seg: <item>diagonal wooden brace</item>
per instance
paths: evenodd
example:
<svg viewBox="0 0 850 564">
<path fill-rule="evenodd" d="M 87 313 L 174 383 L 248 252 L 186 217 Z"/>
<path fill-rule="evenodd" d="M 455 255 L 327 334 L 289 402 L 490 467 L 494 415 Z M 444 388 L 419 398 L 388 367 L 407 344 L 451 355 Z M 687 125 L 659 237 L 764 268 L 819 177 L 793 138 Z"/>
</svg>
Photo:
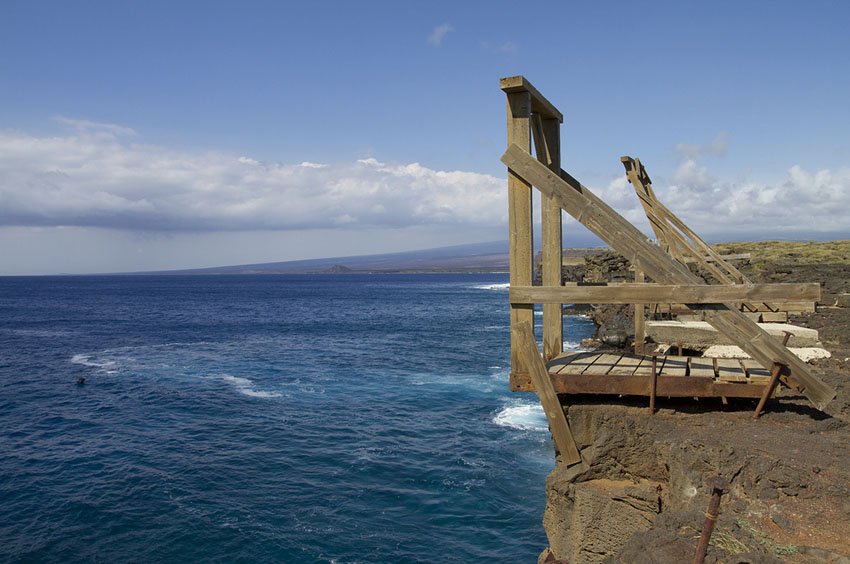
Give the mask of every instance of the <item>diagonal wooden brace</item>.
<svg viewBox="0 0 850 564">
<path fill-rule="evenodd" d="M 514 336 L 519 346 L 519 351 L 524 363 L 528 366 L 537 394 L 544 409 L 555 444 L 564 461 L 569 465 L 581 462 L 581 458 L 565 417 L 562 407 L 552 384 L 548 371 L 538 350 L 531 325 L 527 322 L 519 322 L 514 331 Z"/>
</svg>

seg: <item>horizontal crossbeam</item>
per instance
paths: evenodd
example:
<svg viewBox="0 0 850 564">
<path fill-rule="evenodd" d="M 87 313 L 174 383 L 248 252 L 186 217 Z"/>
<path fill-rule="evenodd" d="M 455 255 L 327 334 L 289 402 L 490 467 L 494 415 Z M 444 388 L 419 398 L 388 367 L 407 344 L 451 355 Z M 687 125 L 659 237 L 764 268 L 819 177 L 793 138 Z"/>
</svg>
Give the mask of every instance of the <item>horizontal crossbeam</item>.
<svg viewBox="0 0 850 564">
<path fill-rule="evenodd" d="M 516 304 L 575 303 L 585 304 L 592 303 L 621 304 L 664 303 L 719 304 L 729 302 L 752 301 L 801 301 L 805 300 L 820 301 L 820 284 L 814 283 L 753 284 L 725 285 L 671 285 L 628 283 L 610 283 L 606 285 L 592 285 L 568 284 L 558 287 L 527 286 L 510 288 L 509 301 Z"/>
<path fill-rule="evenodd" d="M 552 386 L 556 394 L 600 394 L 646 396 L 650 396 L 651 375 L 632 375 L 550 374 Z M 721 397 L 758 399 L 763 395 L 766 384 L 753 384 L 718 382 L 711 378 L 699 377 L 657 376 L 656 395 L 664 397 Z M 529 373 L 514 373 L 511 383 L 512 391 L 526 392 L 535 390 Z"/>
<path fill-rule="evenodd" d="M 505 93 L 528 92 L 531 98 L 531 108 L 532 112 L 539 115 L 544 118 L 557 119 L 559 123 L 563 123 L 563 114 L 536 89 L 525 77 L 519 75 L 517 76 L 507 77 L 500 79 L 500 87 Z"/>
</svg>

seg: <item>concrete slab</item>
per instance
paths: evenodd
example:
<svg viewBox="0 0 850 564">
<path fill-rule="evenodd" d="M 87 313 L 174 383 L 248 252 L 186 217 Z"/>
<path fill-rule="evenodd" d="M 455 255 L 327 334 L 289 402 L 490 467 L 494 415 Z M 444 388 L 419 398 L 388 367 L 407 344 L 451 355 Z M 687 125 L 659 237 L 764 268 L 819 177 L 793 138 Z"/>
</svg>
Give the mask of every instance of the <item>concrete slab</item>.
<svg viewBox="0 0 850 564">
<path fill-rule="evenodd" d="M 675 345 L 682 345 L 689 348 L 702 348 L 714 345 L 735 345 L 726 339 L 707 322 L 701 321 L 646 321 L 646 335 L 654 342 Z M 758 325 L 770 334 L 782 339 L 785 331 L 792 333 L 788 346 L 797 347 L 821 347 L 817 330 L 784 323 L 759 323 Z"/>
<path fill-rule="evenodd" d="M 731 345 L 714 345 L 704 350 L 702 354 L 706 357 L 719 358 L 727 358 L 746 359 L 751 357 L 739 347 Z M 818 347 L 789 347 L 789 350 L 803 361 L 808 362 L 813 360 L 831 357 L 831 353 L 826 349 Z"/>
</svg>

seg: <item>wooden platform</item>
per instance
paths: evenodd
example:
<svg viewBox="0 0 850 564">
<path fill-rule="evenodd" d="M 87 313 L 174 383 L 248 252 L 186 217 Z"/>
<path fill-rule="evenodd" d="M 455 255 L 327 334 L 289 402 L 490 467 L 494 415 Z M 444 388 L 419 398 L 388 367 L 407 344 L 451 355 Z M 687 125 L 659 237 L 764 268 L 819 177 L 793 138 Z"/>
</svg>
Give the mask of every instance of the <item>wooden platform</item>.
<svg viewBox="0 0 850 564">
<path fill-rule="evenodd" d="M 666 355 L 657 355 L 654 360 L 657 377 L 657 396 L 668 397 L 721 397 L 760 398 L 770 378 L 770 373 L 753 360 L 723 359 Z M 555 392 L 562 394 L 604 394 L 650 396 L 653 371 L 653 357 L 649 355 L 615 354 L 593 352 L 563 353 L 546 364 Z M 515 391 L 534 391 L 530 375 L 522 373 L 512 373 L 511 378 L 511 388 Z"/>
</svg>

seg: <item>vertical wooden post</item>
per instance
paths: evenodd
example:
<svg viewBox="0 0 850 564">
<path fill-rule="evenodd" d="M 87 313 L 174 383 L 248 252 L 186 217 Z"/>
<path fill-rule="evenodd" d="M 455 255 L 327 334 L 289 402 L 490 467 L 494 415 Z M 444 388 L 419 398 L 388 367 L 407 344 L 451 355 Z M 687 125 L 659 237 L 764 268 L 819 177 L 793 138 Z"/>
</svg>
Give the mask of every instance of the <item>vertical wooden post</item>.
<svg viewBox="0 0 850 564">
<path fill-rule="evenodd" d="M 561 209 L 551 196 L 541 195 L 542 205 L 541 217 L 542 229 L 542 285 L 547 286 L 560 286 L 562 282 L 562 230 Z M 561 169 L 560 143 L 560 120 L 553 118 L 542 119 L 535 115 L 534 123 L 534 140 L 537 159 L 556 173 Z M 543 304 L 543 359 L 547 361 L 563 353 L 563 314 L 562 303 Z"/>
<path fill-rule="evenodd" d="M 533 263 L 532 195 L 531 186 L 509 168 L 508 174 L 509 256 L 510 286 L 531 286 L 533 279 Z M 507 142 L 509 148 L 513 143 L 530 154 L 531 148 L 530 134 L 531 96 L 529 91 L 507 92 Z M 510 304 L 510 315 L 512 334 L 520 323 L 527 322 L 532 328 L 534 323 L 533 304 Z M 520 356 L 517 344 L 512 337 L 511 342 L 511 373 L 528 373 L 527 365 Z"/>
<path fill-rule="evenodd" d="M 635 354 L 643 354 L 644 350 L 645 332 L 645 306 L 642 304 L 634 304 L 634 330 L 635 332 L 634 341 Z M 635 283 L 641 283 L 645 282 L 645 275 L 638 262 L 634 264 L 635 272 Z"/>
</svg>

